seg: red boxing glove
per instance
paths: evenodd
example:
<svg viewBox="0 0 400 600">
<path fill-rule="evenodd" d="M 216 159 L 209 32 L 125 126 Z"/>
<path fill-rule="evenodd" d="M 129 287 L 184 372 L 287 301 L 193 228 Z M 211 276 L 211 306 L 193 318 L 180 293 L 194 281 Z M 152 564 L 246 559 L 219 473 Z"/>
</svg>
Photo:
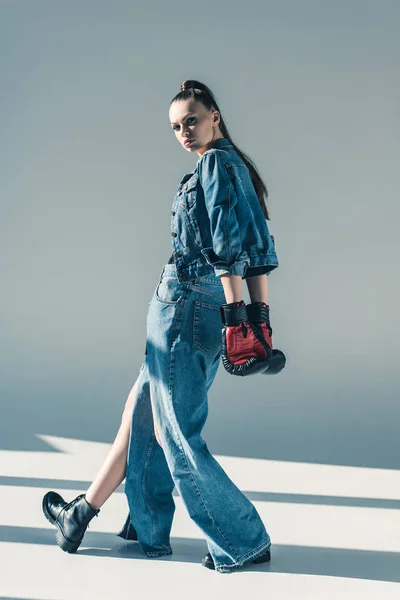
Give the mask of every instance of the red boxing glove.
<svg viewBox="0 0 400 600">
<path fill-rule="evenodd" d="M 268 358 L 268 368 L 262 373 L 267 374 L 275 374 L 281 371 L 285 366 L 286 362 L 286 358 L 283 352 L 276 349 L 272 350 L 272 329 L 270 325 L 269 314 L 270 306 L 263 302 L 254 302 L 246 306 L 247 310 L 248 318 L 252 325 L 259 330 L 260 336 L 261 334 L 272 351 Z M 262 356 L 262 343 L 257 347 Z"/>
<path fill-rule="evenodd" d="M 225 368 L 230 374 L 243 376 L 265 372 L 269 367 L 269 359 L 272 355 L 272 348 L 271 335 L 269 329 L 261 324 L 257 324 L 253 325 L 249 320 L 245 303 L 242 299 L 241 301 L 223 304 L 219 308 L 221 319 L 224 326 L 222 330 L 222 361 Z"/>
</svg>

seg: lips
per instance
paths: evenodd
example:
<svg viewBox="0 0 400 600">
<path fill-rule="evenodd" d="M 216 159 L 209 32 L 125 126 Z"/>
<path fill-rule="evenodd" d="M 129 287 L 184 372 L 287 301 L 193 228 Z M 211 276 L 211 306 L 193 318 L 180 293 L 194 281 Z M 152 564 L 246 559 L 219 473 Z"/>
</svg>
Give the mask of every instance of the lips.
<svg viewBox="0 0 400 600">
<path fill-rule="evenodd" d="M 187 145 L 193 141 L 195 140 L 193 139 L 188 139 L 184 141 L 184 145 L 186 146 Z"/>
</svg>

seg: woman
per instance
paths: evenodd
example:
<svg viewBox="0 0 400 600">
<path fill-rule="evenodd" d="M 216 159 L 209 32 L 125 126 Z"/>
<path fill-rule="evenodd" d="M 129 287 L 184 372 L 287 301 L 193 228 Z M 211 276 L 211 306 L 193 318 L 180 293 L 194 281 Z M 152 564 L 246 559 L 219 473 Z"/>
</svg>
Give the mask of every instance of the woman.
<svg viewBox="0 0 400 600">
<path fill-rule="evenodd" d="M 170 534 L 175 508 L 172 492 L 176 486 L 189 515 L 205 534 L 209 551 L 201 564 L 219 572 L 233 572 L 249 562 L 269 561 L 271 540 L 255 507 L 231 480 L 209 451 L 201 433 L 207 417 L 207 393 L 216 375 L 221 356 L 228 373 L 245 375 L 255 372 L 267 372 L 272 346 L 268 299 L 267 274 L 278 266 L 273 237 L 267 227 L 268 212 L 263 197 L 267 190 L 250 159 L 239 150 L 232 141 L 213 95 L 207 86 L 197 81 L 186 81 L 170 104 L 169 117 L 178 142 L 187 150 L 199 156 L 195 168 L 181 179 L 172 207 L 171 228 L 173 254 L 163 268 L 148 309 L 146 351 L 137 379 L 128 397 L 118 433 L 103 466 L 87 491 L 68 503 L 53 490 L 43 497 L 42 507 L 46 518 L 57 527 L 57 543 L 66 552 L 76 552 L 91 519 L 100 512 L 100 508 L 126 477 L 125 489 L 130 511 L 124 527 L 118 535 L 125 539 L 136 539 L 147 556 L 153 557 L 171 554 Z M 247 308 L 242 299 L 242 278 L 246 279 L 251 301 Z"/>
</svg>

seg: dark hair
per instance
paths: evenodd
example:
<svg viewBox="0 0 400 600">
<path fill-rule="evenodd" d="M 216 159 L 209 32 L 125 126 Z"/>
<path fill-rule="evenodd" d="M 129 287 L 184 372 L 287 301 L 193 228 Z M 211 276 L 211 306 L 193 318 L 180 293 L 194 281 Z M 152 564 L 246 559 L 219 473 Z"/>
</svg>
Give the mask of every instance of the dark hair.
<svg viewBox="0 0 400 600">
<path fill-rule="evenodd" d="M 268 197 L 268 193 L 266 185 L 260 176 L 252 160 L 238 148 L 234 142 L 233 142 L 214 96 L 210 89 L 204 84 L 195 80 L 185 80 L 181 85 L 181 91 L 171 100 L 170 105 L 174 102 L 191 99 L 200 102 L 209 110 L 217 110 L 220 114 L 220 119 L 219 126 L 222 134 L 233 146 L 235 150 L 247 167 L 264 215 L 267 220 L 271 220 L 265 203 L 264 196 Z"/>
</svg>

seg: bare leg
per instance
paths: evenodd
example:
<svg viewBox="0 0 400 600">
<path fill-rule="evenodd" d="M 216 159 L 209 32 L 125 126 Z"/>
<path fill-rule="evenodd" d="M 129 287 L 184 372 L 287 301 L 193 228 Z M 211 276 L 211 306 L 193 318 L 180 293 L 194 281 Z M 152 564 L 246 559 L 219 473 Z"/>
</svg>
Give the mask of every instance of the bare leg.
<svg viewBox="0 0 400 600">
<path fill-rule="evenodd" d="M 101 508 L 101 507 L 125 478 L 126 474 L 126 465 L 132 416 L 132 411 L 135 399 L 138 380 L 137 380 L 129 393 L 122 416 L 121 424 L 111 448 L 107 456 L 96 477 L 86 492 L 86 499 L 92 508 Z M 159 438 L 158 432 L 154 424 L 156 436 L 159 444 L 161 445 Z"/>
<path fill-rule="evenodd" d="M 96 477 L 86 492 L 86 501 L 94 508 L 100 508 L 122 482 L 125 478 L 126 472 L 126 463 L 130 432 L 132 412 L 138 382 L 136 381 L 128 396 L 123 413 L 120 426 L 112 446 L 107 456 Z"/>
</svg>

